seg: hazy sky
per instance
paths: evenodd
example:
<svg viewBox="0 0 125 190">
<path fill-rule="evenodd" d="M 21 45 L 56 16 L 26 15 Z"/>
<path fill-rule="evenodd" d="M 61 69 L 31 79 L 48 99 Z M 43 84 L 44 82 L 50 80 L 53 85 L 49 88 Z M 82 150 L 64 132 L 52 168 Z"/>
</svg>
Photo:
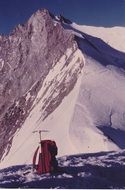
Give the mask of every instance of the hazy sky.
<svg viewBox="0 0 125 190">
<path fill-rule="evenodd" d="M 26 20 L 30 17 L 32 13 L 41 8 L 45 8 L 49 9 L 52 13 L 56 14 L 62 14 L 66 17 L 80 24 L 88 25 L 103 26 L 125 26 L 125 0 L 0 0 L 0 33 L 9 33 L 17 24 L 26 22 Z"/>
</svg>

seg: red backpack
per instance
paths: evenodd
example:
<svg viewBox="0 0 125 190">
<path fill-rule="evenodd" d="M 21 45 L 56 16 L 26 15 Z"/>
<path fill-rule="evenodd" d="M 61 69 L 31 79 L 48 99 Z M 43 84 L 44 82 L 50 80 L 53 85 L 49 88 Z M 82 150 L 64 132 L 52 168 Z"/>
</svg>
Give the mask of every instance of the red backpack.
<svg viewBox="0 0 125 190">
<path fill-rule="evenodd" d="M 37 172 L 38 174 L 49 173 L 55 171 L 57 169 L 58 165 L 57 161 L 55 156 L 57 155 L 57 147 L 55 141 L 47 140 L 42 140 L 40 143 L 41 146 L 37 148 L 34 154 L 33 159 L 33 167 Z M 40 150 L 39 156 L 38 154 L 39 148 Z M 38 163 L 37 160 L 37 155 L 38 157 Z"/>
</svg>

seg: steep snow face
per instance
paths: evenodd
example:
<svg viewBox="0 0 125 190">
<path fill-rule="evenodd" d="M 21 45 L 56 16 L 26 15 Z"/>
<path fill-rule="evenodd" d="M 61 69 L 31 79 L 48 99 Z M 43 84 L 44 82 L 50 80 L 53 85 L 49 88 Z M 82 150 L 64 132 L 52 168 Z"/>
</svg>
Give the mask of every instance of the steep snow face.
<svg viewBox="0 0 125 190">
<path fill-rule="evenodd" d="M 125 34 L 124 36 L 125 32 L 125 27 L 113 27 L 109 28 L 99 27 L 90 26 L 78 25 L 75 23 L 74 24 L 73 22 L 72 27 L 82 32 L 84 32 L 90 35 L 95 36 L 99 38 L 100 38 L 113 47 L 121 51 L 124 51 L 125 53 Z"/>
<path fill-rule="evenodd" d="M 72 142 L 76 147 L 79 151 L 92 152 L 99 151 L 116 150 L 120 148 L 125 149 L 125 139 L 124 141 L 125 133 L 125 126 L 124 128 L 125 120 L 124 108 L 125 102 L 124 98 L 125 96 L 125 76 L 124 72 L 125 66 L 125 53 L 116 50 L 109 46 L 103 41 L 99 38 L 91 36 L 85 33 L 86 31 L 84 27 L 83 28 L 72 23 L 73 28 L 76 28 L 75 33 L 78 37 L 77 40 L 79 47 L 84 53 L 86 63 L 84 69 L 82 80 L 78 97 L 72 118 L 70 126 L 70 135 Z M 111 44 L 114 39 L 110 39 Z M 96 37 L 98 35 L 98 28 Z M 115 40 L 118 40 L 118 36 Z M 121 46 L 118 47 L 122 48 Z M 77 30 L 80 29 L 80 31 Z"/>
<path fill-rule="evenodd" d="M 55 140 L 59 148 L 58 152 L 58 156 L 66 154 L 77 153 L 77 151 L 74 147 L 72 143 L 70 142 L 69 133 L 70 120 L 73 113 L 75 101 L 78 94 L 81 78 L 80 76 L 81 70 L 85 63 L 84 57 L 81 51 L 76 48 L 73 54 L 72 49 L 67 49 L 66 53 L 61 58 L 57 64 L 52 68 L 47 76 L 44 81 L 43 85 L 38 94 L 36 98 L 32 107 L 32 110 L 29 115 L 22 127 L 16 134 L 13 139 L 12 145 L 8 155 L 4 159 L 3 155 L 3 161 L 0 165 L 1 168 L 4 167 L 26 163 L 31 163 L 32 161 L 33 154 L 38 144 L 39 140 L 39 133 L 33 133 L 34 131 L 38 131 L 42 129 L 46 129 L 50 131 L 42 135 L 42 139 L 50 139 Z M 61 105 L 52 113 L 51 113 L 54 107 L 56 103 Z M 71 92 L 68 96 L 68 94 L 71 90 Z M 51 107 L 51 102 L 53 103 Z"/>
<path fill-rule="evenodd" d="M 89 62 L 85 65 L 79 94 L 74 111 L 71 123 L 70 132 L 71 137 L 73 142 L 76 146 L 78 150 L 89 152 L 107 150 L 117 150 L 119 146 L 119 148 L 125 148 L 125 142 L 124 138 L 125 132 L 125 125 L 124 127 L 125 119 L 124 109 L 125 101 L 125 76 L 120 74 L 115 70 L 99 65 L 88 59 Z"/>
</svg>

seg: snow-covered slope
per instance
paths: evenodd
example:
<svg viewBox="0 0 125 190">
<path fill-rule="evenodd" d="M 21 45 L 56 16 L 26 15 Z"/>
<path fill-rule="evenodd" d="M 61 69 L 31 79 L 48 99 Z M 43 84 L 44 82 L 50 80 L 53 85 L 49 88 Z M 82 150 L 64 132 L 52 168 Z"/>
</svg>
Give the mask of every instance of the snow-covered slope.
<svg viewBox="0 0 125 190">
<path fill-rule="evenodd" d="M 101 27 L 87 26 L 77 25 L 75 22 L 74 24 L 73 22 L 72 27 L 78 30 L 99 38 L 100 38 L 113 47 L 121 51 L 124 51 L 125 53 L 125 34 L 124 36 L 125 32 L 125 27 L 113 27 L 109 28 Z"/>
<path fill-rule="evenodd" d="M 72 137 L 72 141 L 77 145 L 77 149 L 83 151 L 87 152 L 91 152 L 105 150 L 114 150 L 118 148 L 125 148 L 125 129 L 124 125 L 125 121 L 124 111 L 125 99 L 124 100 L 125 94 L 125 79 L 124 75 L 120 74 L 112 68 L 107 68 L 100 65 L 98 67 L 96 63 L 92 62 L 86 63 L 83 74 L 79 94 L 77 98 L 76 104 L 70 125 L 70 134 Z"/>
<path fill-rule="evenodd" d="M 33 131 L 38 131 L 43 129 L 50 131 L 42 134 L 42 139 L 51 139 L 56 141 L 59 151 L 58 156 L 88 152 L 106 151 L 124 149 L 125 147 L 125 129 L 124 125 L 125 121 L 125 114 L 124 110 L 125 104 L 125 53 L 118 51 L 117 49 L 124 51 L 123 44 L 124 28 L 117 28 L 117 34 L 115 28 L 110 29 L 106 28 L 105 29 L 89 27 L 79 26 L 75 24 L 60 23 L 60 21 L 51 20 L 49 15 L 49 21 L 54 29 L 54 34 L 49 27 L 49 36 L 46 40 L 47 47 L 47 52 L 50 52 L 50 47 L 54 49 L 50 54 L 54 53 L 55 59 L 51 57 L 47 61 L 48 64 L 53 63 L 45 68 L 46 72 L 40 83 L 39 90 L 33 97 L 29 89 L 25 95 L 25 104 L 28 105 L 28 102 L 34 97 L 31 108 L 30 108 L 26 118 L 21 126 L 13 136 L 12 144 L 10 150 L 6 148 L 1 160 L 0 168 L 9 167 L 7 166 L 31 163 L 33 154 L 39 142 L 39 134 Z M 55 51 L 56 38 L 60 37 L 57 35 L 58 31 L 61 36 Z M 34 17 L 32 17 L 36 27 L 41 27 L 38 22 L 34 21 Z M 113 35 L 109 34 L 112 32 L 116 33 L 115 40 Z M 33 39 L 40 36 L 36 33 Z M 51 44 L 51 34 L 53 38 L 53 44 Z M 17 99 L 16 103 L 16 107 L 18 107 L 19 103 Z M 45 54 L 44 61 L 49 54 Z M 39 11 L 37 16 L 42 15 Z M 59 46 L 60 48 L 58 53 L 57 51 Z M 34 51 L 38 51 L 37 47 Z M 38 30 L 34 29 L 35 33 Z M 47 40 L 49 37 L 49 44 Z M 107 41 L 111 46 L 106 43 Z M 47 34 L 46 30 L 45 37 Z"/>
<path fill-rule="evenodd" d="M 125 151 L 119 152 L 109 152 L 107 153 L 103 152 L 91 154 L 85 154 L 70 156 L 65 156 L 58 159 L 59 164 L 60 168 L 60 172 L 48 174 L 39 175 L 35 174 L 32 170 L 32 165 L 25 165 L 15 166 L 4 169 L 0 171 L 0 188 L 33 188 L 38 189 L 36 188 L 49 189 L 54 188 L 59 189 L 57 188 L 70 189 L 124 189 L 125 187 Z"/>
</svg>

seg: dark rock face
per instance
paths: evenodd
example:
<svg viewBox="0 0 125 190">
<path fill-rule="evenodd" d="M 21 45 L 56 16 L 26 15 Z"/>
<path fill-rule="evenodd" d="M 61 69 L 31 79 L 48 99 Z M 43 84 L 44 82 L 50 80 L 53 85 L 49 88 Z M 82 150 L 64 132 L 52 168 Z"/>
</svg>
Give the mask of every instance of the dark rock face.
<svg viewBox="0 0 125 190">
<path fill-rule="evenodd" d="M 61 14 L 59 17 L 60 21 L 65 23 L 68 24 L 72 24 L 72 21 L 71 21 L 63 16 Z"/>
<path fill-rule="evenodd" d="M 72 53 L 67 60 L 66 58 L 65 61 L 67 66 L 73 58 L 75 52 L 77 51 L 78 47 L 71 32 L 67 30 L 64 30 L 60 23 L 55 24 L 52 18 L 47 10 L 40 10 L 33 14 L 26 24 L 17 26 L 9 36 L 0 36 L 0 100 L 0 159 L 5 154 L 5 150 L 7 147 L 6 154 L 7 154 L 11 146 L 12 140 L 15 133 L 22 125 L 27 117 L 32 107 L 34 101 L 46 77 L 52 68 L 58 63 L 60 59 L 65 53 L 67 49 L 71 49 Z M 43 96 L 45 96 L 48 89 L 52 86 L 59 91 L 53 99 L 54 89 L 48 98 L 49 99 L 44 98 L 43 113 L 43 120 L 51 113 L 52 113 L 61 102 L 64 96 L 66 96 L 73 88 L 77 80 L 79 74 L 84 63 L 81 60 L 77 59 L 76 63 L 74 63 L 79 65 L 74 69 L 74 66 L 67 71 L 63 77 L 63 80 L 59 81 L 53 78 L 52 84 L 47 85 Z M 67 74 L 71 75 L 70 79 L 68 83 L 66 83 Z"/>
</svg>

